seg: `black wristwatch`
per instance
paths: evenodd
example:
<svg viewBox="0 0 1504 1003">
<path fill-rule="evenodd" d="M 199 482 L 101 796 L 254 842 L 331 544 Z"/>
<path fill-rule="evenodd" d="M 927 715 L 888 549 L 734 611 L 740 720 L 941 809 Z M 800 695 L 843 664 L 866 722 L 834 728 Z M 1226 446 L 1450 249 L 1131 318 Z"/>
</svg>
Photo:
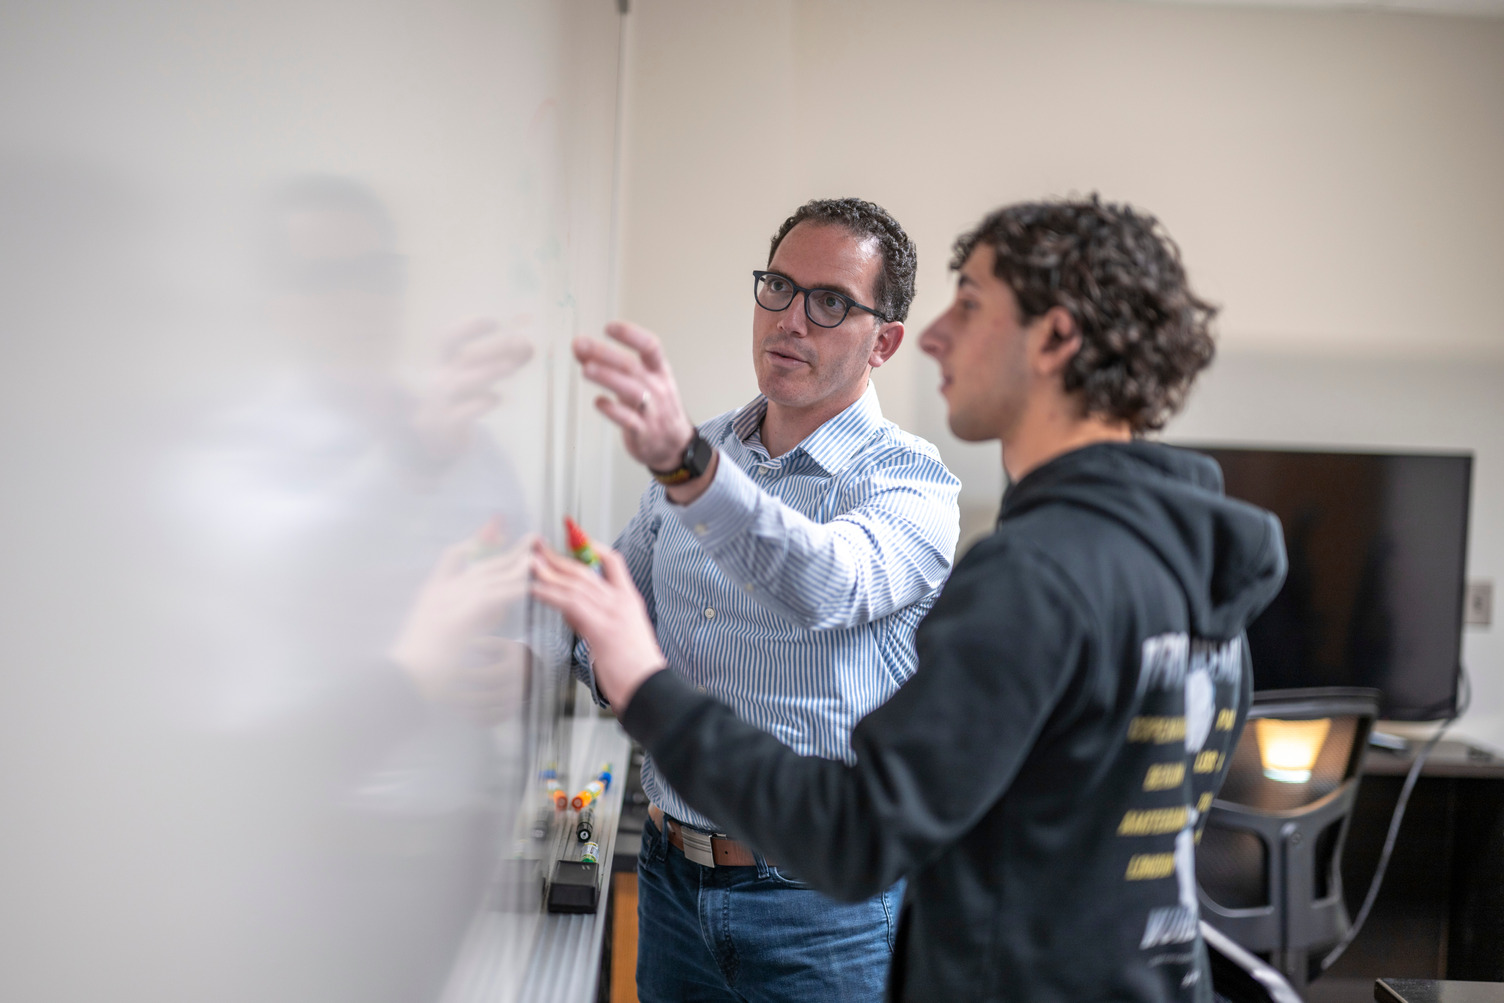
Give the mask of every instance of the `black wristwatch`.
<svg viewBox="0 0 1504 1003">
<path fill-rule="evenodd" d="M 696 428 L 684 452 L 680 466 L 670 471 L 660 471 L 649 468 L 654 478 L 660 483 L 671 486 L 692 480 L 704 474 L 709 467 L 714 455 L 714 448 L 701 437 Z"/>
</svg>

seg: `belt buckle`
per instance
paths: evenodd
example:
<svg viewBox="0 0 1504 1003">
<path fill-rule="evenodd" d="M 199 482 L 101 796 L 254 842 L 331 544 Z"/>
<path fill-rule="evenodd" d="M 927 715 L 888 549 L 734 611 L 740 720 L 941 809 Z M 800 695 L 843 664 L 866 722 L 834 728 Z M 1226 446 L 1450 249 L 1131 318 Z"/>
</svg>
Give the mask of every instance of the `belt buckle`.
<svg viewBox="0 0 1504 1003">
<path fill-rule="evenodd" d="M 713 851 L 711 834 L 685 826 L 680 825 L 684 854 L 687 859 L 700 865 L 712 868 L 716 866 Z"/>
</svg>

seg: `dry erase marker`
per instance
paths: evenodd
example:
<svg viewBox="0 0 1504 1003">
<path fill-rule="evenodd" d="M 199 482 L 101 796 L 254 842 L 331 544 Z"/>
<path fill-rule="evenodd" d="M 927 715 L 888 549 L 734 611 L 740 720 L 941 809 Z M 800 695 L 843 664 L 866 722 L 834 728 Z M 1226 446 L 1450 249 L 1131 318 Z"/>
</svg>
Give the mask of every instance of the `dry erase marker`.
<svg viewBox="0 0 1504 1003">
<path fill-rule="evenodd" d="M 544 781 L 547 801 L 557 810 L 564 810 L 568 805 L 570 799 L 557 778 L 558 774 L 553 765 L 549 765 L 540 771 L 540 776 Z"/>
<path fill-rule="evenodd" d="M 584 787 L 572 800 L 572 805 L 577 811 L 586 807 L 599 797 L 604 792 L 605 786 L 600 780 L 593 780 Z"/>
<path fill-rule="evenodd" d="M 566 515 L 564 519 L 567 537 L 567 544 L 571 552 L 576 559 L 597 571 L 601 571 L 601 561 L 591 546 L 589 538 L 573 519 Z"/>
<path fill-rule="evenodd" d="M 576 835 L 579 842 L 590 842 L 593 836 L 594 824 L 594 808 L 586 807 L 580 811 L 577 823 Z"/>
<path fill-rule="evenodd" d="M 594 863 L 598 862 L 599 847 L 596 842 L 587 842 L 582 851 L 580 859 L 582 863 Z"/>
<path fill-rule="evenodd" d="M 543 840 L 547 838 L 553 813 L 544 807 L 535 816 L 532 829 L 532 835 L 535 840 Z"/>
</svg>

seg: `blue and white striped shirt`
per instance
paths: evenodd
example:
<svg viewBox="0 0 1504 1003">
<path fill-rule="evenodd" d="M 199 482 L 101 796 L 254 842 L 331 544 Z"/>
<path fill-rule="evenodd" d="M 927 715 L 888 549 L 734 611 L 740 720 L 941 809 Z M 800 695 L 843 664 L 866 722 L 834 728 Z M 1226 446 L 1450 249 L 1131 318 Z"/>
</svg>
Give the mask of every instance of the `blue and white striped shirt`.
<svg viewBox="0 0 1504 1003">
<path fill-rule="evenodd" d="M 647 605 L 670 669 L 732 707 L 741 718 L 772 733 L 798 753 L 852 762 L 848 736 L 858 720 L 890 698 L 915 670 L 914 634 L 948 575 L 959 533 L 958 480 L 944 467 L 934 446 L 884 419 L 871 384 L 863 396 L 783 456 L 771 459 L 758 434 L 768 405 L 765 396 L 703 424 L 701 434 L 722 456 L 712 485 L 689 506 L 673 505 L 657 483 L 644 492 L 638 511 L 616 542 Z M 657 776 L 650 756 L 641 770 L 645 793 L 666 813 L 698 828 L 720 831 Z M 593 685 L 583 644 L 577 662 L 581 680 Z"/>
</svg>

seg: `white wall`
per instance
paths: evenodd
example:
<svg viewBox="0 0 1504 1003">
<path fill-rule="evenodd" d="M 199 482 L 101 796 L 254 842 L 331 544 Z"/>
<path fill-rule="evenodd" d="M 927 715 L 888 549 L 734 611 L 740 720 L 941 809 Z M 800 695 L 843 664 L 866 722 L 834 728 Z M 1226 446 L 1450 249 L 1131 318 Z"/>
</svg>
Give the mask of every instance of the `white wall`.
<svg viewBox="0 0 1504 1003">
<path fill-rule="evenodd" d="M 995 447 L 962 446 L 947 434 L 931 366 L 912 343 L 949 297 L 948 244 L 987 209 L 1009 201 L 1093 190 L 1155 211 L 1179 241 L 1197 287 L 1225 307 L 1220 326 L 1223 358 L 1171 435 L 1334 445 L 1427 446 L 1477 451 L 1469 574 L 1497 580 L 1504 565 L 1502 461 L 1504 423 L 1493 394 L 1503 375 L 1504 207 L 1497 180 L 1504 176 L 1504 20 L 1415 14 L 1045 0 L 1027 2 L 762 0 L 736 5 L 677 0 L 634 0 L 628 93 L 622 310 L 664 336 L 694 416 L 705 417 L 744 402 L 756 390 L 747 358 L 750 314 L 747 272 L 765 260 L 767 239 L 791 208 L 809 197 L 854 194 L 885 204 L 915 236 L 922 261 L 908 344 L 876 378 L 887 415 L 936 441 L 963 482 L 967 531 L 988 523 L 1002 485 Z M 1462 731 L 1504 746 L 1504 657 L 1497 631 L 1469 630 L 1465 651 L 1477 692 Z M 618 487 L 618 520 L 642 483 L 628 465 Z"/>
</svg>

